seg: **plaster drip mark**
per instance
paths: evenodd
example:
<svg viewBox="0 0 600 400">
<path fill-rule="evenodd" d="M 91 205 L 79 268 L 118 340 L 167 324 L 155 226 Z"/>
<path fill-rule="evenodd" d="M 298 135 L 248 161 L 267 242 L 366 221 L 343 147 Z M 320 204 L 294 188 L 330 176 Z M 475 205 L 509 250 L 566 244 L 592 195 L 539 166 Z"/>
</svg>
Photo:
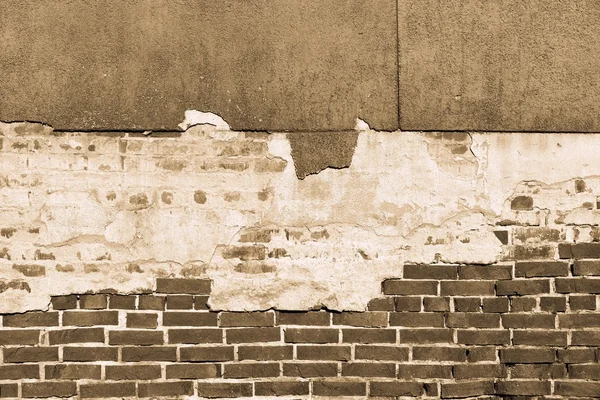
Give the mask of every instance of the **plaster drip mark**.
<svg viewBox="0 0 600 400">
<path fill-rule="evenodd" d="M 193 126 L 196 125 L 206 124 L 215 126 L 216 130 L 229 131 L 231 130 L 229 125 L 223 118 L 216 114 L 209 112 L 203 112 L 195 110 L 185 110 L 185 116 L 184 121 L 178 125 L 184 131 Z"/>
</svg>

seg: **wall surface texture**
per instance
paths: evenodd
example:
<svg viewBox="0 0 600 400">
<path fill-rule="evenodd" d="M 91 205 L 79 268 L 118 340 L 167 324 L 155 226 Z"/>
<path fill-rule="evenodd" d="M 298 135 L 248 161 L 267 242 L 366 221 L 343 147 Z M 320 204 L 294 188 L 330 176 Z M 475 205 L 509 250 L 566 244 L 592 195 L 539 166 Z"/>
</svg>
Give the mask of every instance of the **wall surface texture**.
<svg viewBox="0 0 600 400">
<path fill-rule="evenodd" d="M 2 0 L 0 11 L 0 398 L 371 398 L 600 399 L 600 10 L 596 1 L 355 0 L 133 1 Z"/>
</svg>

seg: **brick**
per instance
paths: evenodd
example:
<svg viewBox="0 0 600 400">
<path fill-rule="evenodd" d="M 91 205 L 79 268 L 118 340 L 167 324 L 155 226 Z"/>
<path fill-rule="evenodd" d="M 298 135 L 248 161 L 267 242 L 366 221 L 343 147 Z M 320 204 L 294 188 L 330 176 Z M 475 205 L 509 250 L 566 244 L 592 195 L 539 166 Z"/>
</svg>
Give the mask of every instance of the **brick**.
<svg viewBox="0 0 600 400">
<path fill-rule="evenodd" d="M 557 293 L 583 293 L 600 294 L 600 278 L 557 278 L 555 284 Z"/>
<path fill-rule="evenodd" d="M 417 382 L 386 381 L 385 381 L 370 381 L 370 397 L 394 397 L 409 396 L 413 397 L 422 396 L 424 390 L 423 383 Z"/>
<path fill-rule="evenodd" d="M 505 349 L 500 349 L 499 356 L 501 362 L 514 364 L 519 363 L 525 364 L 530 363 L 553 363 L 556 359 L 556 350 L 549 348 L 509 348 Z"/>
<path fill-rule="evenodd" d="M 430 279 L 434 280 L 451 279 L 457 279 L 458 275 L 458 266 L 448 265 L 404 265 L 403 279 Z"/>
<path fill-rule="evenodd" d="M 600 332 L 595 330 L 593 331 L 573 331 L 572 334 L 571 345 L 575 346 L 579 345 L 600 346 Z"/>
<path fill-rule="evenodd" d="M 559 254 L 560 258 L 572 258 L 576 259 L 595 258 L 600 258 L 600 243 L 578 243 L 576 244 L 562 245 L 563 248 L 559 247 Z"/>
<path fill-rule="evenodd" d="M 462 312 L 477 312 L 481 311 L 482 304 L 481 302 L 481 298 L 477 297 L 457 297 L 453 298 L 455 311 Z"/>
<path fill-rule="evenodd" d="M 194 309 L 199 310 L 203 310 L 207 311 L 210 309 L 208 305 L 209 296 L 194 296 Z"/>
<path fill-rule="evenodd" d="M 600 327 L 600 314 L 597 314 L 562 314 L 558 316 L 559 320 L 559 326 L 562 328 L 581 328 Z"/>
<path fill-rule="evenodd" d="M 188 294 L 209 295 L 211 291 L 211 281 L 207 279 L 197 279 L 175 278 L 157 278 L 157 293 L 174 294 Z"/>
<path fill-rule="evenodd" d="M 182 347 L 180 350 L 180 357 L 181 361 L 193 362 L 220 361 L 230 361 L 234 359 L 234 346 L 220 346 L 212 345 L 214 346 L 202 347 Z"/>
<path fill-rule="evenodd" d="M 163 326 L 170 326 L 217 326 L 218 320 L 216 313 L 196 312 L 163 312 Z"/>
<path fill-rule="evenodd" d="M 598 380 L 600 380 L 600 365 L 595 364 L 587 365 L 583 365 L 573 364 L 569 366 L 569 377 L 573 379 Z"/>
<path fill-rule="evenodd" d="M 402 329 L 400 332 L 400 343 L 415 343 L 419 344 L 438 343 L 452 343 L 453 340 L 452 335 L 452 330 L 448 329 Z"/>
<path fill-rule="evenodd" d="M 443 361 L 466 362 L 467 358 L 467 349 L 455 347 L 413 347 L 413 360 L 436 361 Z"/>
<path fill-rule="evenodd" d="M 3 315 L 3 327 L 45 327 L 58 326 L 58 312 L 29 312 L 21 314 Z"/>
<path fill-rule="evenodd" d="M 221 376 L 221 367 L 217 364 L 166 364 L 166 379 L 202 379 L 217 378 Z"/>
<path fill-rule="evenodd" d="M 101 380 L 101 365 L 77 364 L 63 364 L 59 365 L 45 365 L 45 380 L 67 379 L 71 380 L 84 379 L 92 379 Z"/>
<path fill-rule="evenodd" d="M 274 314 L 271 310 L 267 312 L 224 312 L 220 313 L 220 321 L 219 325 L 223 327 L 270 327 L 274 326 Z"/>
<path fill-rule="evenodd" d="M 325 381 L 313 381 L 313 395 L 318 396 L 366 396 L 366 382 L 345 381 L 333 380 L 329 380 Z"/>
<path fill-rule="evenodd" d="M 17 398 L 18 396 L 18 386 L 15 382 L 14 384 L 10 383 L 2 383 L 4 384 L 0 384 L 0 398 Z"/>
<path fill-rule="evenodd" d="M 510 344 L 510 332 L 507 330 L 458 330 L 457 335 L 457 343 L 473 345 L 493 345 Z"/>
<path fill-rule="evenodd" d="M 467 349 L 467 354 L 468 362 L 474 363 L 484 361 L 496 361 L 496 346 L 479 346 L 477 347 L 471 347 Z"/>
<path fill-rule="evenodd" d="M 519 345 L 558 346 L 565 347 L 567 344 L 567 331 L 563 331 L 543 330 L 539 331 L 527 330 L 513 330 L 513 345 Z"/>
<path fill-rule="evenodd" d="M 555 245 L 514 245 L 512 248 L 512 259 L 517 260 L 545 260 L 550 259 L 554 257 L 555 249 Z"/>
<path fill-rule="evenodd" d="M 128 328 L 147 329 L 156 329 L 158 325 L 158 314 L 154 313 L 128 313 L 126 317 L 126 325 Z"/>
<path fill-rule="evenodd" d="M 342 313 L 333 313 L 333 325 L 342 325 L 362 327 L 384 327 L 388 325 L 388 312 L 346 312 Z"/>
<path fill-rule="evenodd" d="M 547 381 L 498 381 L 496 384 L 496 394 L 507 395 L 531 396 L 540 395 L 549 395 L 551 392 L 551 382 Z"/>
<path fill-rule="evenodd" d="M 469 265 L 459 266 L 458 274 L 460 279 L 473 280 L 507 280 L 512 278 L 512 265 L 491 265 L 487 266 Z"/>
<path fill-rule="evenodd" d="M 290 343 L 335 343 L 339 342 L 339 329 L 317 328 L 286 328 L 284 331 L 285 342 Z"/>
<path fill-rule="evenodd" d="M 140 295 L 139 300 L 138 309 L 143 310 L 154 310 L 161 311 L 165 309 L 166 303 L 166 297 L 162 297 L 149 295 Z"/>
<path fill-rule="evenodd" d="M 161 365 L 105 365 L 106 380 L 146 380 L 159 379 L 161 376 Z"/>
<path fill-rule="evenodd" d="M 525 297 L 521 298 L 522 297 L 515 297 L 510 299 L 510 312 L 521 312 L 532 311 L 536 306 L 536 298 Z"/>
<path fill-rule="evenodd" d="M 396 331 L 392 329 L 383 329 L 365 328 L 363 329 L 343 329 L 342 334 L 343 342 L 348 343 L 396 343 Z"/>
<path fill-rule="evenodd" d="M 163 332 L 159 331 L 152 331 L 131 330 L 127 331 L 109 331 L 109 345 L 159 345 L 163 344 Z"/>
<path fill-rule="evenodd" d="M 41 362 L 48 361 L 58 361 L 58 347 L 18 347 L 14 348 L 4 348 L 3 350 L 5 363 Z"/>
<path fill-rule="evenodd" d="M 106 309 L 108 304 L 107 295 L 101 294 L 96 294 L 92 295 L 81 295 L 79 300 L 81 309 Z"/>
<path fill-rule="evenodd" d="M 394 311 L 395 307 L 395 302 L 393 297 L 381 297 L 379 298 L 375 298 L 370 300 L 367 306 L 367 311 Z"/>
<path fill-rule="evenodd" d="M 398 312 L 400 313 L 390 313 L 390 326 L 419 327 L 444 327 L 444 313 L 413 313 L 409 312 L 405 313 Z"/>
<path fill-rule="evenodd" d="M 582 348 L 568 348 L 566 349 L 558 349 L 557 356 L 558 361 L 566 364 L 587 363 L 591 363 L 596 362 L 596 354 L 594 349 Z"/>
<path fill-rule="evenodd" d="M 555 316 L 546 314 L 531 314 L 512 313 L 508 314 L 502 314 L 502 325 L 506 328 L 526 328 L 553 329 L 555 326 Z"/>
<path fill-rule="evenodd" d="M 517 262 L 515 265 L 515 277 L 557 277 L 568 276 L 569 270 L 569 262 L 551 261 L 536 261 L 534 262 Z"/>
<path fill-rule="evenodd" d="M 452 366 L 448 365 L 416 365 L 400 364 L 398 371 L 398 379 L 448 379 L 452 378 Z"/>
<path fill-rule="evenodd" d="M 508 312 L 510 307 L 509 299 L 504 297 L 500 297 L 496 298 L 482 298 L 482 308 L 483 312 L 488 313 L 501 313 Z"/>
<path fill-rule="evenodd" d="M 440 391 L 438 385 L 438 383 L 434 382 L 432 383 L 425 383 L 424 385 L 425 391 L 427 396 L 432 396 L 439 397 L 440 395 Z"/>
<path fill-rule="evenodd" d="M 421 311 L 421 307 L 422 301 L 421 297 L 395 297 L 395 311 Z"/>
<path fill-rule="evenodd" d="M 148 347 L 122 347 L 122 361 L 127 362 L 154 361 L 177 361 L 176 347 L 159 347 L 152 346 Z"/>
<path fill-rule="evenodd" d="M 596 296 L 569 296 L 569 304 L 570 308 L 574 311 L 585 310 L 596 310 Z"/>
<path fill-rule="evenodd" d="M 550 281 L 546 279 L 528 279 L 524 280 L 498 281 L 496 285 L 497 295 L 527 295 L 544 294 L 550 292 Z"/>
<path fill-rule="evenodd" d="M 409 347 L 391 346 L 374 346 L 356 345 L 355 350 L 355 359 L 391 361 L 408 361 Z"/>
<path fill-rule="evenodd" d="M 282 311 L 276 313 L 276 325 L 290 325 L 313 326 L 325 326 L 330 325 L 330 313 L 326 312 L 280 312 Z M 393 300 L 390 298 L 384 298 L 387 300 Z"/>
<path fill-rule="evenodd" d="M 281 340 L 281 329 L 277 326 L 272 328 L 252 328 L 230 329 L 226 329 L 226 339 L 227 343 L 241 343 L 264 342 L 272 342 Z"/>
<path fill-rule="evenodd" d="M 66 311 L 63 313 L 62 326 L 84 326 L 88 327 L 100 325 L 118 325 L 118 311 Z"/>
<path fill-rule="evenodd" d="M 494 281 L 474 281 L 465 280 L 463 281 L 442 281 L 440 286 L 441 290 L 440 292 L 442 296 L 491 296 L 495 294 L 495 285 Z"/>
<path fill-rule="evenodd" d="M 124 310 L 134 310 L 136 306 L 136 295 L 109 295 L 109 309 Z"/>
<path fill-rule="evenodd" d="M 278 363 L 266 363 L 250 363 L 228 364 L 224 364 L 223 377 L 226 378 L 235 378 L 239 379 L 244 378 L 257 378 L 276 377 L 280 375 L 280 368 Z"/>
<path fill-rule="evenodd" d="M 569 397 L 589 397 L 596 398 L 600 397 L 600 382 L 579 382 L 559 381 L 555 381 L 554 395 L 561 395 Z"/>
<path fill-rule="evenodd" d="M 179 382 L 175 381 L 176 382 L 166 382 L 138 383 L 138 397 L 169 397 L 171 398 L 179 396 L 192 396 L 194 391 L 193 387 L 193 383 L 189 381 L 183 381 Z"/>
<path fill-rule="evenodd" d="M 167 298 L 166 308 L 169 310 L 190 310 L 194 308 L 194 297 L 191 295 L 168 295 Z"/>
<path fill-rule="evenodd" d="M 118 361 L 118 349 L 109 347 L 63 347 L 63 357 L 64 361 L 86 362 L 93 361 Z"/>
<path fill-rule="evenodd" d="M 282 360 L 289 360 L 293 358 L 293 346 L 238 346 L 238 356 L 239 360 L 252 360 L 259 361 Z"/>
<path fill-rule="evenodd" d="M 566 377 L 567 370 L 565 365 L 559 364 L 516 364 L 509 367 L 511 379 L 557 379 Z"/>
<path fill-rule="evenodd" d="M 383 293 L 386 295 L 438 295 L 438 281 L 418 281 L 396 280 L 387 280 L 383 282 Z"/>
<path fill-rule="evenodd" d="M 424 311 L 439 312 L 450 311 L 450 298 L 446 297 L 424 297 L 423 300 Z M 420 309 L 415 310 L 420 312 Z"/>
<path fill-rule="evenodd" d="M 33 379 L 40 379 L 40 370 L 38 364 L 21 364 L 19 365 L 0 365 L 0 380 L 10 380 Z"/>
<path fill-rule="evenodd" d="M 260 381 L 255 383 L 255 388 L 256 396 L 301 396 L 309 394 L 309 381 Z"/>
<path fill-rule="evenodd" d="M 351 363 L 342 363 L 342 376 L 369 377 L 380 377 L 395 378 L 396 372 L 395 373 L 396 365 L 393 363 L 369 363 L 353 362 Z"/>
<path fill-rule="evenodd" d="M 219 328 L 210 328 L 206 329 L 168 329 L 168 341 L 172 344 L 176 343 L 185 344 L 219 343 L 223 343 L 223 330 Z"/>
<path fill-rule="evenodd" d="M 40 340 L 40 330 L 0 330 L 0 346 L 11 345 L 35 345 L 39 344 Z"/>
<path fill-rule="evenodd" d="M 120 382 L 118 383 L 94 383 L 86 384 L 82 383 L 80 386 L 80 393 L 82 398 L 113 398 L 136 397 L 136 386 L 135 382 Z"/>
<path fill-rule="evenodd" d="M 75 382 L 36 382 L 34 383 L 22 383 L 22 397 L 29 398 L 65 397 L 75 396 L 77 393 L 77 386 Z"/>
<path fill-rule="evenodd" d="M 490 395 L 495 393 L 494 381 L 476 381 L 474 382 L 446 383 L 442 383 L 441 394 L 442 392 L 442 398 L 456 398 L 473 397 L 485 395 Z"/>
<path fill-rule="evenodd" d="M 496 314 L 478 313 L 447 313 L 446 318 L 446 326 L 456 328 L 466 328 L 470 327 L 479 328 L 498 328 L 500 325 L 500 315 Z"/>
<path fill-rule="evenodd" d="M 297 360 L 327 360 L 348 361 L 351 357 L 351 346 L 335 345 L 304 345 L 297 347 Z"/>
<path fill-rule="evenodd" d="M 559 312 L 566 312 L 566 297 L 540 297 L 540 309 L 543 311 L 556 313 Z"/>
<path fill-rule="evenodd" d="M 574 262 L 573 269 L 573 276 L 600 276 L 600 261 L 596 260 L 578 260 Z"/>
<path fill-rule="evenodd" d="M 337 363 L 326 362 L 310 363 L 303 362 L 301 363 L 287 363 L 283 362 L 283 375 L 293 377 L 302 377 L 306 378 L 315 377 L 333 377 L 337 376 L 338 367 Z"/>
<path fill-rule="evenodd" d="M 52 310 L 61 310 L 76 309 L 78 305 L 78 297 L 75 295 L 68 295 L 64 296 L 55 296 L 51 297 Z"/>
<path fill-rule="evenodd" d="M 458 364 L 453 367 L 454 379 L 479 379 L 502 378 L 507 377 L 507 372 L 504 365 L 494 364 Z"/>
<path fill-rule="evenodd" d="M 248 397 L 252 397 L 253 393 L 253 386 L 252 382 L 204 382 L 200 381 L 198 384 L 198 397 L 215 398 L 225 398 Z"/>
</svg>

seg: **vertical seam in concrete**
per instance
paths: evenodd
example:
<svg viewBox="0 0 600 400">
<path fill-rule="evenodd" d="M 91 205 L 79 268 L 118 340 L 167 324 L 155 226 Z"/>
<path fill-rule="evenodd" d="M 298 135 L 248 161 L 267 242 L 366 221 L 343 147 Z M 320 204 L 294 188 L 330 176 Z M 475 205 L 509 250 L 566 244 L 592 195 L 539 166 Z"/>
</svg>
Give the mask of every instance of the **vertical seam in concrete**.
<svg viewBox="0 0 600 400">
<path fill-rule="evenodd" d="M 399 0 L 395 0 L 395 10 L 396 32 L 396 59 L 397 67 L 396 72 L 397 94 L 397 124 L 398 130 L 402 131 L 401 120 L 401 103 L 400 67 L 400 42 L 399 19 L 400 19 L 399 12 Z"/>
</svg>

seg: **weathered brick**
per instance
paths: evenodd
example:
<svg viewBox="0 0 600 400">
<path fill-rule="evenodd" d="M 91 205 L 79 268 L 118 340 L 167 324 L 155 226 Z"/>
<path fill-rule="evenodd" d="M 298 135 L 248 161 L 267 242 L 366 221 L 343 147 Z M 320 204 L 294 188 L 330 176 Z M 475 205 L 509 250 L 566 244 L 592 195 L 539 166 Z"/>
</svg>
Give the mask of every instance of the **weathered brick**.
<svg viewBox="0 0 600 400">
<path fill-rule="evenodd" d="M 252 328 L 230 329 L 226 329 L 226 339 L 227 343 L 240 343 L 263 342 L 281 341 L 281 330 L 278 326 L 272 328 Z"/>
<path fill-rule="evenodd" d="M 466 328 L 470 327 L 479 328 L 498 328 L 500 325 L 500 315 L 496 314 L 482 313 L 447 313 L 446 318 L 446 326 L 456 328 Z"/>
<path fill-rule="evenodd" d="M 511 379 L 557 379 L 565 377 L 567 372 L 566 366 L 562 364 L 517 364 L 509 367 Z"/>
<path fill-rule="evenodd" d="M 267 396 L 271 397 L 278 396 L 301 396 L 309 394 L 309 381 L 279 381 L 263 381 L 255 382 L 255 388 L 256 396 Z"/>
<path fill-rule="evenodd" d="M 496 382 L 496 394 L 505 395 L 529 396 L 544 395 L 549 395 L 551 392 L 551 381 L 522 381 L 516 380 L 514 381 L 500 381 Z"/>
<path fill-rule="evenodd" d="M 583 293 L 600 294 L 600 278 L 557 278 L 555 284 L 557 293 Z"/>
<path fill-rule="evenodd" d="M 328 360 L 347 361 L 351 359 L 351 347 L 342 345 L 305 345 L 297 347 L 297 360 Z"/>
<path fill-rule="evenodd" d="M 208 347 L 182 347 L 180 350 L 180 360 L 186 362 L 205 362 L 210 361 L 214 362 L 221 361 L 230 361 L 234 359 L 234 346 L 219 346 L 213 345 Z"/>
<path fill-rule="evenodd" d="M 40 330 L 0 330 L 0 346 L 11 345 L 35 345 L 39 344 L 40 340 Z"/>
<path fill-rule="evenodd" d="M 158 324 L 158 313 L 128 313 L 126 317 L 126 325 L 128 328 L 153 329 L 157 328 Z"/>
<path fill-rule="evenodd" d="M 30 383 L 22 383 L 22 397 L 31 398 L 63 397 L 69 397 L 77 395 L 77 386 L 75 382 L 32 382 Z"/>
<path fill-rule="evenodd" d="M 217 328 L 208 328 L 206 329 L 168 329 L 168 339 L 169 343 L 193 344 L 210 343 L 223 343 L 223 329 Z"/>
<path fill-rule="evenodd" d="M 58 312 L 28 312 L 21 314 L 3 315 L 3 325 L 6 327 L 45 327 L 58 326 L 59 319 L 58 318 Z"/>
<path fill-rule="evenodd" d="M 473 397 L 494 394 L 495 392 L 494 381 L 476 381 L 474 382 L 446 383 L 442 383 L 441 394 L 442 392 L 442 398 L 456 398 Z"/>
<path fill-rule="evenodd" d="M 118 349 L 111 347 L 63 347 L 63 357 L 64 361 L 86 362 L 93 361 L 118 361 Z"/>
<path fill-rule="evenodd" d="M 103 294 L 95 294 L 91 295 L 81 295 L 79 300 L 81 309 L 106 309 L 108 304 L 107 295 Z"/>
<path fill-rule="evenodd" d="M 221 376 L 221 367 L 217 364 L 166 364 L 166 379 L 202 379 L 217 378 Z"/>
<path fill-rule="evenodd" d="M 33 379 L 40 379 L 40 370 L 38 364 L 21 364 L 19 365 L 0 365 L 0 380 L 10 380 Z"/>
<path fill-rule="evenodd" d="M 522 280 L 514 280 L 498 281 L 496 285 L 497 295 L 529 295 L 549 293 L 550 291 L 550 281 L 546 279 L 524 279 Z"/>
<path fill-rule="evenodd" d="M 440 288 L 441 288 L 440 292 L 442 296 L 491 296 L 495 294 L 495 281 L 487 281 L 465 280 L 463 281 L 442 281 Z"/>
<path fill-rule="evenodd" d="M 398 371 L 398 379 L 448 379 L 452 378 L 452 366 L 448 365 L 416 365 L 400 364 Z"/>
<path fill-rule="evenodd" d="M 126 310 L 135 310 L 136 296 L 132 295 L 109 295 L 109 309 Z"/>
<path fill-rule="evenodd" d="M 578 260 L 574 262 L 573 269 L 573 276 L 600 276 L 600 260 Z"/>
<path fill-rule="evenodd" d="M 513 330 L 513 345 L 519 345 L 558 346 L 565 347 L 567 344 L 567 331 L 539 330 L 541 331 L 525 330 Z"/>
<path fill-rule="evenodd" d="M 434 280 L 451 279 L 457 279 L 458 275 L 458 266 L 448 265 L 410 265 L 404 265 L 403 279 L 430 279 Z"/>
<path fill-rule="evenodd" d="M 596 362 L 596 354 L 595 349 L 587 348 L 568 348 L 566 349 L 558 349 L 557 356 L 558 361 L 566 364 L 587 363 L 591 363 Z"/>
<path fill-rule="evenodd" d="M 423 300 L 424 311 L 439 312 L 450 311 L 450 298 L 446 297 L 424 297 Z M 420 309 L 415 310 L 420 312 Z"/>
<path fill-rule="evenodd" d="M 138 397 L 169 397 L 188 396 L 192 395 L 194 391 L 192 382 L 188 381 L 173 382 L 166 382 L 138 383 Z"/>
<path fill-rule="evenodd" d="M 512 265 L 505 265 L 499 264 L 501 265 L 478 266 L 480 265 L 468 265 L 460 266 L 458 273 L 460 279 L 473 280 L 506 280 L 512 278 Z"/>
<path fill-rule="evenodd" d="M 448 329 L 402 329 L 400 332 L 400 343 L 415 343 L 419 344 L 438 343 L 452 343 L 452 330 Z"/>
<path fill-rule="evenodd" d="M 149 295 L 140 295 L 139 300 L 138 309 L 143 310 L 154 310 L 161 311 L 165 309 L 166 303 L 166 297 L 155 296 Z"/>
<path fill-rule="evenodd" d="M 136 382 L 120 382 L 118 383 L 92 383 L 86 384 L 82 383 L 80 386 L 80 394 L 82 398 L 115 398 L 136 397 Z"/>
<path fill-rule="evenodd" d="M 418 281 L 396 280 L 387 280 L 383 282 L 383 293 L 386 295 L 438 295 L 438 281 Z"/>
<path fill-rule="evenodd" d="M 477 297 L 456 297 L 453 299 L 455 311 L 462 312 L 477 312 L 481 311 L 481 298 Z"/>
<path fill-rule="evenodd" d="M 259 361 L 282 360 L 289 360 L 293 358 L 293 346 L 284 346 L 279 345 L 275 346 L 238 346 L 238 356 L 239 360 L 252 360 Z"/>
<path fill-rule="evenodd" d="M 339 329 L 319 328 L 286 328 L 284 331 L 285 342 L 292 343 L 337 343 L 339 340 Z"/>
<path fill-rule="evenodd" d="M 358 328 L 356 329 L 343 329 L 342 334 L 343 342 L 350 343 L 396 343 L 396 331 L 392 329 L 363 328 L 363 329 Z"/>
<path fill-rule="evenodd" d="M 394 311 L 395 307 L 395 302 L 393 297 L 381 297 L 379 298 L 375 298 L 370 300 L 367 306 L 367 311 Z"/>
<path fill-rule="evenodd" d="M 498 345 L 505 344 L 510 344 L 510 332 L 507 330 L 458 330 L 457 335 L 457 342 L 461 344 L 478 345 L 490 345 L 494 344 Z"/>
<path fill-rule="evenodd" d="M 159 379 L 161 376 L 161 365 L 105 365 L 106 380 L 146 380 Z"/>
<path fill-rule="evenodd" d="M 600 382 L 583 382 L 555 381 L 554 395 L 560 395 L 570 397 L 585 397 L 596 398 L 600 397 Z"/>
<path fill-rule="evenodd" d="M 14 383 L 2 383 L 4 384 L 0 384 L 0 398 L 17 398 L 18 396 L 18 384 Z"/>
<path fill-rule="evenodd" d="M 58 361 L 58 347 L 18 347 L 16 348 L 4 348 L 3 350 L 5 363 L 16 363 L 33 362 L 54 361 Z"/>
<path fill-rule="evenodd" d="M 63 313 L 62 326 L 84 326 L 88 327 L 100 325 L 118 325 L 118 311 L 66 311 Z"/>
<path fill-rule="evenodd" d="M 482 298 L 482 308 L 483 312 L 488 313 L 501 313 L 508 312 L 510 307 L 509 306 L 509 299 L 505 297 L 499 297 L 495 298 Z"/>
<path fill-rule="evenodd" d="M 453 367 L 454 379 L 478 379 L 501 378 L 508 376 L 504 365 L 494 364 L 458 364 Z"/>
<path fill-rule="evenodd" d="M 307 362 L 297 363 L 287 363 L 283 362 L 283 375 L 293 377 L 302 377 L 306 378 L 315 377 L 333 377 L 337 376 L 338 367 L 337 363 L 325 362 L 305 363 Z"/>
<path fill-rule="evenodd" d="M 177 361 L 177 349 L 174 347 L 152 346 L 145 346 L 143 347 L 122 347 L 122 361 L 127 362 L 154 361 Z"/>
<path fill-rule="evenodd" d="M 565 244 L 561 243 L 559 246 L 559 257 L 562 259 L 572 258 L 576 259 L 595 258 L 600 258 L 600 243 L 587 243 Z"/>
<path fill-rule="evenodd" d="M 550 259 L 554 257 L 555 249 L 555 245 L 513 245 L 511 253 L 513 260 L 545 260 Z"/>
<path fill-rule="evenodd" d="M 335 380 L 328 380 L 326 381 L 317 381 L 313 382 L 313 395 L 320 396 L 366 396 L 366 382 L 345 381 Z"/>
<path fill-rule="evenodd" d="M 510 312 L 523 312 L 532 311 L 536 306 L 536 299 L 531 297 L 514 297 L 510 299 Z"/>
<path fill-rule="evenodd" d="M 346 312 L 342 313 L 333 313 L 333 325 L 342 325 L 362 327 L 384 327 L 388 325 L 388 312 Z"/>
<path fill-rule="evenodd" d="M 253 386 L 252 382 L 206 382 L 200 381 L 198 384 L 198 397 L 217 398 L 251 397 L 253 393 Z"/>
<path fill-rule="evenodd" d="M 370 397 L 397 397 L 406 396 L 415 397 L 423 395 L 424 390 L 423 383 L 417 382 L 387 381 L 370 381 Z"/>
<path fill-rule="evenodd" d="M 496 346 L 478 346 L 476 347 L 471 347 L 467 349 L 467 355 L 468 361 L 474 363 L 484 361 L 496 361 Z"/>
<path fill-rule="evenodd" d="M 315 326 L 325 326 L 330 325 L 330 313 L 326 312 L 276 312 L 276 325 L 292 325 Z M 393 308 L 393 298 L 382 298 L 385 300 L 390 300 L 392 310 Z"/>
<path fill-rule="evenodd" d="M 204 312 L 170 312 L 163 312 L 163 326 L 217 326 L 218 320 L 216 313 Z"/>
<path fill-rule="evenodd" d="M 176 294 L 193 294 L 208 295 L 211 291 L 211 281 L 207 279 L 197 279 L 175 278 L 158 278 L 156 282 L 157 284 L 157 293 Z"/>
<path fill-rule="evenodd" d="M 593 313 L 595 314 L 562 314 L 558 316 L 559 320 L 559 326 L 562 328 L 579 328 L 600 327 L 600 314 Z"/>
<path fill-rule="evenodd" d="M 413 347 L 413 360 L 438 361 L 443 361 L 466 362 L 467 358 L 467 348 L 451 347 Z"/>
<path fill-rule="evenodd" d="M 390 326 L 420 327 L 444 327 L 444 313 L 430 313 L 398 312 L 396 313 L 390 313 Z"/>
<path fill-rule="evenodd" d="M 208 305 L 209 296 L 204 295 L 198 296 L 200 295 L 196 295 L 195 297 L 194 295 L 194 309 L 207 311 L 210 309 Z"/>
<path fill-rule="evenodd" d="M 355 350 L 355 359 L 391 361 L 408 361 L 409 347 L 391 346 L 374 346 L 356 345 Z"/>
<path fill-rule="evenodd" d="M 78 297 L 75 295 L 69 295 L 65 296 L 54 296 L 51 298 L 52 310 L 62 310 L 73 309 L 77 308 L 78 302 Z"/>
<path fill-rule="evenodd" d="M 569 296 L 569 304 L 570 308 L 574 311 L 585 310 L 596 310 L 596 296 L 587 296 Z"/>
<path fill-rule="evenodd" d="M 274 326 L 274 314 L 271 310 L 267 312 L 222 312 L 219 317 L 220 319 L 219 325 L 223 327 L 269 327 Z"/>
<path fill-rule="evenodd" d="M 553 363 L 556 359 L 556 350 L 549 348 L 508 348 L 504 349 L 500 349 L 499 357 L 501 362 L 514 364 L 517 363 L 525 364 L 530 363 Z"/>
<path fill-rule="evenodd" d="M 422 301 L 421 297 L 410 297 L 394 297 L 395 301 L 395 311 L 421 311 L 421 305 Z"/>
<path fill-rule="evenodd" d="M 566 297 L 540 297 L 540 308 L 542 311 L 553 312 L 553 313 L 562 312 L 566 311 Z"/>
<path fill-rule="evenodd" d="M 280 375 L 279 363 L 267 363 L 263 362 L 261 363 L 250 363 L 228 364 L 224 364 L 223 377 L 226 378 L 255 378 L 276 377 Z"/>
<path fill-rule="evenodd" d="M 131 330 L 127 331 L 109 331 L 109 345 L 158 345 L 163 344 L 163 333 L 160 331 L 152 331 Z"/>
<path fill-rule="evenodd" d="M 194 296 L 190 295 L 168 295 L 167 298 L 166 308 L 169 310 L 190 310 L 194 308 Z"/>
<path fill-rule="evenodd" d="M 395 378 L 396 372 L 395 373 L 396 365 L 393 363 L 369 363 L 354 362 L 350 363 L 342 363 L 342 376 L 369 377 L 380 377 Z"/>
<path fill-rule="evenodd" d="M 571 345 L 576 346 L 580 345 L 589 346 L 600 346 L 600 332 L 596 330 L 592 331 L 573 331 L 572 334 Z"/>
<path fill-rule="evenodd" d="M 511 313 L 507 314 L 502 314 L 502 325 L 507 328 L 540 328 L 551 329 L 555 327 L 555 316 L 546 314 L 532 314 Z"/>
<path fill-rule="evenodd" d="M 83 379 L 93 379 L 100 380 L 101 376 L 101 365 L 77 364 L 62 364 L 58 365 L 45 365 L 45 380 L 66 379 L 72 380 Z"/>
<path fill-rule="evenodd" d="M 536 261 L 534 262 L 517 262 L 515 265 L 515 277 L 549 277 L 568 276 L 569 270 L 569 262 L 551 261 Z"/>
</svg>

